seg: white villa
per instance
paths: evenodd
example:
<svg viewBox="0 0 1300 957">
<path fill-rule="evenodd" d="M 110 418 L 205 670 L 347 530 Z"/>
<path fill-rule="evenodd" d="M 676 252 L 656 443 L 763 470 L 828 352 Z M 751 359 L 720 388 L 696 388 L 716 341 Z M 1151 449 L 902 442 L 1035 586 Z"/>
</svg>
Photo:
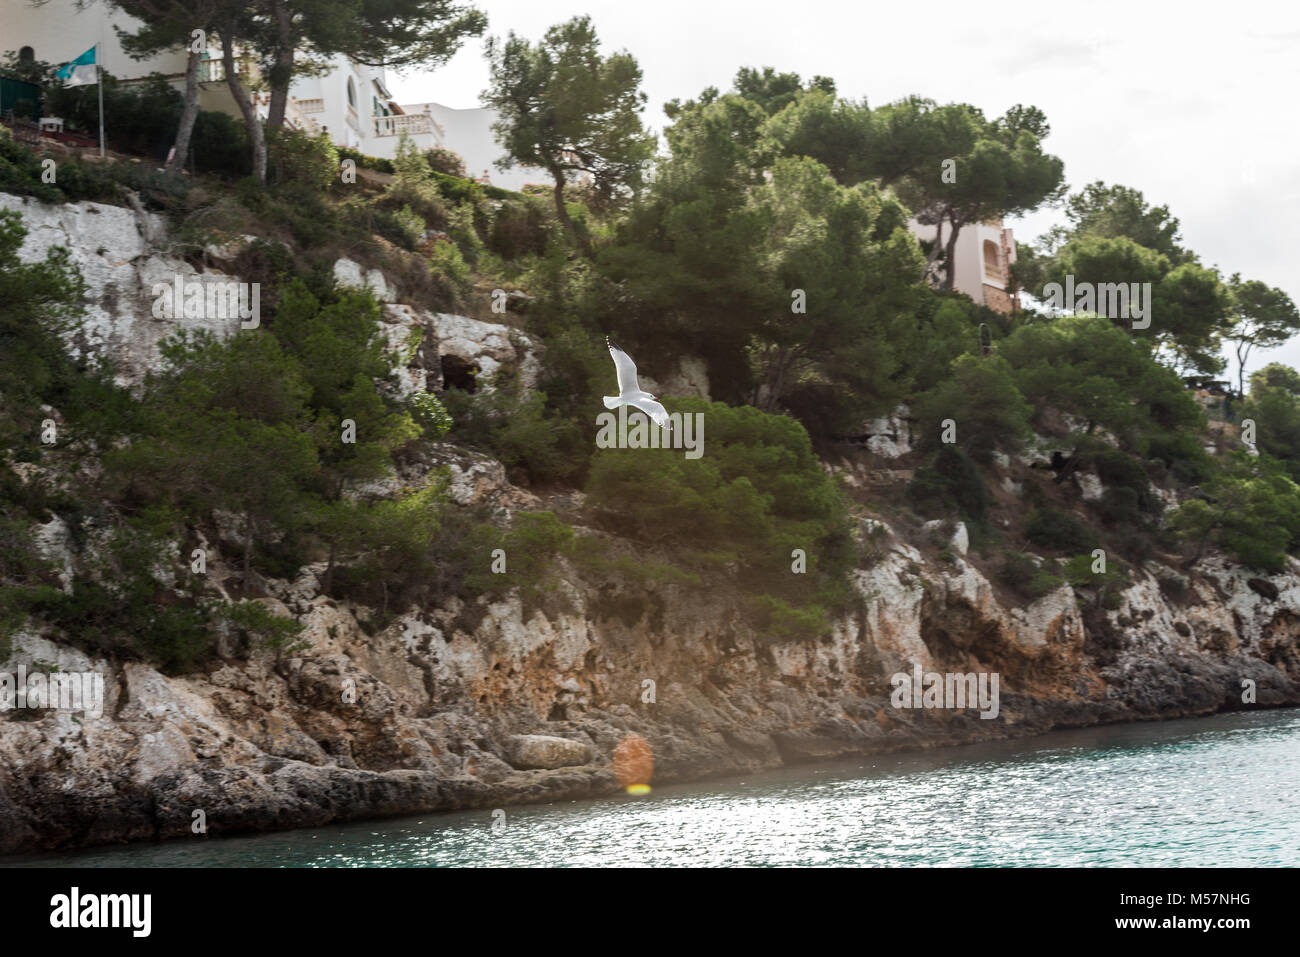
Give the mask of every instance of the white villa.
<svg viewBox="0 0 1300 957">
<path fill-rule="evenodd" d="M 1016 261 L 1016 250 L 1012 230 L 1002 226 L 998 221 L 963 227 L 958 235 L 955 250 L 954 290 L 965 294 L 975 301 L 996 311 L 1006 314 L 1019 307 L 1019 297 L 1010 280 L 1009 266 Z M 921 225 L 912 219 L 908 226 L 917 238 L 927 242 L 934 239 L 937 227 Z M 950 227 L 944 223 L 943 238 L 950 236 Z"/>
<path fill-rule="evenodd" d="M 486 171 L 492 184 L 517 189 L 530 182 L 546 182 L 545 173 L 518 168 L 499 173 L 492 164 L 502 153 L 491 132 L 493 112 L 487 109 L 454 110 L 431 102 L 403 108 L 388 89 L 385 69 L 357 63 L 345 55 L 334 55 L 324 75 L 297 77 L 291 85 L 285 124 L 309 132 L 326 131 L 334 143 L 377 157 L 393 159 L 402 134 L 408 134 L 420 150 L 442 147 L 462 155 L 470 178 L 482 179 Z M 110 73 L 123 80 L 139 79 L 155 72 L 165 75 L 179 89 L 184 89 L 187 54 L 180 49 L 141 61 L 130 58 L 123 50 L 113 26 L 130 29 L 137 21 L 99 1 L 78 9 L 77 0 L 50 0 L 35 7 L 27 0 L 0 0 L 0 52 L 15 50 L 54 65 L 67 62 L 99 43 L 99 63 Z M 210 43 L 200 72 L 200 108 L 239 115 L 227 86 L 220 48 L 215 39 Z M 246 74 L 256 92 L 258 72 L 255 60 L 247 55 L 236 58 L 236 73 Z M 254 102 L 264 116 L 269 108 L 269 94 L 263 90 L 254 93 Z"/>
</svg>

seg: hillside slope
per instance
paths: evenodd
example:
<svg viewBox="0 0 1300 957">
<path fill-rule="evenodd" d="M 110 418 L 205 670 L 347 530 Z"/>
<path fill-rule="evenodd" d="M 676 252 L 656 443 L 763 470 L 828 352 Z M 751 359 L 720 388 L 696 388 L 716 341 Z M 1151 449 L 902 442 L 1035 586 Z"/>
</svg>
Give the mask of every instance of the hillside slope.
<svg viewBox="0 0 1300 957">
<path fill-rule="evenodd" d="M 305 647 L 283 654 L 225 643 L 213 662 L 192 673 L 167 675 L 143 661 L 96 658 L 57 628 L 35 620 L 16 636 L 5 670 L 100 671 L 107 677 L 103 716 L 13 711 L 0 718 L 0 850 L 7 853 L 163 838 L 193 838 L 195 811 L 203 811 L 208 835 L 294 827 L 354 818 L 596 795 L 616 791 L 612 752 L 630 734 L 642 735 L 654 751 L 656 782 L 695 779 L 818 759 L 1036 733 L 1055 728 L 1300 704 L 1300 561 L 1264 579 L 1212 552 L 1191 568 L 1176 568 L 1162 555 L 1136 566 L 1108 602 L 1062 582 L 1028 603 L 1017 598 L 970 549 L 961 524 L 911 528 L 872 508 L 872 495 L 858 495 L 853 537 L 869 556 L 851 572 L 853 598 L 820 638 L 776 638 L 754 627 L 726 573 L 699 583 L 633 578 L 580 558 L 596 539 L 618 557 L 647 558 L 645 546 L 583 527 L 582 493 L 519 489 L 507 481 L 505 468 L 485 455 L 444 444 L 433 461 L 412 464 L 394 485 L 445 465 L 459 506 L 551 507 L 579 526 L 578 554 L 557 559 L 557 586 L 539 596 L 482 597 L 409 610 L 376 627 L 374 610 L 323 594 L 324 561 L 304 566 L 294 580 L 265 576 L 260 604 L 302 624 Z M 127 385 L 158 364 L 158 343 L 185 323 L 152 316 L 150 285 L 195 268 L 156 251 L 159 223 L 120 208 L 85 202 L 56 207 L 0 194 L 0 207 L 18 210 L 30 230 L 21 258 L 37 262 L 53 243 L 67 245 L 88 284 L 88 324 L 79 348 L 114 358 Z M 340 259 L 335 277 L 378 285 L 390 343 L 411 343 L 402 389 L 440 388 L 444 370 L 531 358 L 544 346 L 501 326 L 403 303 L 400 286 Z M 938 673 L 995 672 L 1001 680 L 998 714 L 983 720 L 975 710 L 899 709 L 890 703 L 892 675 L 915 668 Z M 68 576 L 93 569 L 94 554 L 75 546 L 58 514 L 39 528 L 42 549 Z M 850 488 L 867 489 L 897 449 L 825 463 Z M 1004 458 L 991 470 L 1013 509 L 1033 462 Z M 206 572 L 214 594 L 233 593 L 238 573 L 217 551 Z M 1067 499 L 1100 494 L 1095 474 L 1061 486 Z M 217 271 L 225 254 L 211 249 L 207 268 Z"/>
</svg>

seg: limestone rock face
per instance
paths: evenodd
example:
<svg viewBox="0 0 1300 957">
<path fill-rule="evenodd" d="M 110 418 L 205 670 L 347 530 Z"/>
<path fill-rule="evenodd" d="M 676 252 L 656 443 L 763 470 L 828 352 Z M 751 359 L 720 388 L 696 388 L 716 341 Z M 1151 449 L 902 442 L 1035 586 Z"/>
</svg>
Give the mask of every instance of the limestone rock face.
<svg viewBox="0 0 1300 957">
<path fill-rule="evenodd" d="M 887 459 L 895 459 L 909 454 L 912 450 L 912 441 L 910 425 L 908 421 L 909 410 L 906 405 L 902 405 L 890 415 L 866 422 L 863 427 L 867 448 L 875 454 Z"/>
<path fill-rule="evenodd" d="M 397 290 L 388 281 L 381 270 L 372 268 L 368 270 L 352 260 L 345 257 L 337 260 L 334 265 L 333 270 L 336 282 L 341 286 L 362 289 L 369 288 L 381 302 L 389 303 L 397 301 Z"/>
<path fill-rule="evenodd" d="M 32 198 L 0 193 L 0 209 L 18 212 L 28 232 L 18 254 L 23 263 L 41 261 L 56 245 L 68 248 L 71 262 L 87 283 L 85 312 L 80 331 L 70 344 L 80 354 L 107 355 L 114 362 L 120 384 L 130 385 L 142 380 L 146 371 L 159 365 L 158 343 L 179 330 L 206 331 L 225 338 L 241 327 L 238 315 L 227 318 L 155 318 L 155 284 L 173 283 L 178 275 L 184 283 L 206 277 L 213 281 L 237 280 L 215 271 L 199 271 L 184 260 L 159 251 L 149 241 L 165 235 L 165 219 L 153 213 L 138 215 L 129 208 L 86 201 L 59 205 L 44 204 Z"/>
<path fill-rule="evenodd" d="M 203 811 L 210 835 L 307 826 L 359 818 L 597 796 L 650 773 L 628 775 L 630 740 L 658 783 L 753 771 L 797 762 L 1037 733 L 1054 728 L 1300 703 L 1300 561 L 1264 578 L 1211 553 L 1191 571 L 1152 561 L 1133 569 L 1116 602 L 1063 585 L 1033 601 L 1018 600 L 971 545 L 966 527 L 897 528 L 864 510 L 856 532 L 864 557 L 851 576 L 856 599 L 815 639 L 776 639 L 761 633 L 736 595 L 681 585 L 630 581 L 574 559 L 559 560 L 557 587 L 528 602 L 517 595 L 390 610 L 389 616 L 321 594 L 324 561 L 299 568 L 293 580 L 265 579 L 264 605 L 303 624 L 303 647 L 278 658 L 225 636 L 205 671 L 169 676 L 139 661 L 119 661 L 40 620 L 15 635 L 0 671 L 91 672 L 103 678 L 102 713 L 0 710 L 0 853 L 191 837 L 195 811 Z M 32 232 L 21 256 L 33 262 L 54 244 L 67 244 L 90 285 L 87 327 L 77 346 L 119 358 L 130 382 L 157 361 L 156 344 L 185 322 L 155 320 L 149 309 L 149 282 L 193 269 L 148 247 L 164 225 L 120 208 L 83 203 L 49 207 L 0 194 L 0 206 L 19 209 Z M 527 385 L 537 380 L 540 346 L 511 328 L 390 301 L 380 327 L 398 360 L 401 394 L 440 388 L 452 377 L 516 364 Z M 512 485 L 500 461 L 444 442 L 406 460 L 397 475 L 353 491 L 362 497 L 399 494 L 446 468 L 454 501 L 509 510 L 578 507 L 581 494 L 541 497 Z M 997 672 L 1001 699 L 997 719 L 984 720 L 971 708 L 915 713 L 891 704 L 891 678 L 918 666 L 928 672 Z M 73 537 L 66 516 L 52 516 L 35 534 L 60 583 L 94 567 L 100 532 L 89 522 Z M 867 428 L 869 451 L 890 458 L 910 451 L 905 408 Z M 1044 440 L 997 467 L 1051 466 L 1053 446 Z M 212 547 L 205 594 L 228 599 L 220 550 Z M 216 535 L 237 553 L 243 526 L 218 514 Z M 379 285 L 359 264 L 339 261 L 340 280 Z M 707 394 L 707 381 L 684 367 L 681 393 Z M 875 469 L 896 484 L 911 478 L 909 469 Z M 208 250 L 210 262 L 232 263 L 236 250 Z M 608 538 L 635 559 L 636 546 Z"/>
<path fill-rule="evenodd" d="M 432 314 L 431 321 L 440 358 L 451 357 L 470 369 L 477 369 L 475 376 L 485 386 L 487 379 L 507 363 L 517 364 L 521 382 L 527 388 L 534 388 L 541 370 L 537 344 L 527 335 L 511 327 L 447 313 Z"/>
<path fill-rule="evenodd" d="M 100 671 L 106 682 L 101 716 L 50 711 L 0 716 L 0 845 L 3 852 L 191 836 L 192 813 L 203 809 L 210 834 L 304 826 L 354 818 L 606 794 L 626 778 L 627 739 L 643 740 L 659 783 L 841 756 L 1026 734 L 1105 721 L 1195 715 L 1242 706 L 1243 681 L 1252 683 L 1257 707 L 1300 702 L 1300 562 L 1265 580 L 1213 556 L 1200 565 L 1177 602 L 1159 584 L 1176 572 L 1153 561 L 1135 570 L 1116 607 L 1103 609 L 1064 586 L 1026 604 L 1012 601 L 955 543 L 945 561 L 932 561 L 878 518 L 862 530 L 879 548 L 873 561 L 853 574 L 860 601 L 818 639 L 774 641 L 757 634 L 736 606 L 683 586 L 612 584 L 562 562 L 560 586 L 539 608 L 513 597 L 406 610 L 373 635 L 360 626 L 373 612 L 319 595 L 320 566 L 307 566 L 296 582 L 268 580 L 266 605 L 303 623 L 306 648 L 283 660 L 231 650 L 215 671 L 171 677 L 136 661 L 119 666 L 88 656 L 49 628 L 15 635 L 16 652 L 0 670 Z M 891 676 L 919 666 L 925 671 L 999 674 L 1001 703 L 996 720 L 983 720 L 971 709 L 927 713 L 924 720 L 890 703 Z M 462 484 L 467 500 L 509 489 Z"/>
<path fill-rule="evenodd" d="M 517 768 L 529 770 L 536 769 L 552 769 L 589 763 L 593 755 L 593 748 L 587 743 L 546 735 L 520 735 L 512 738 L 509 745 L 510 762 Z"/>
</svg>

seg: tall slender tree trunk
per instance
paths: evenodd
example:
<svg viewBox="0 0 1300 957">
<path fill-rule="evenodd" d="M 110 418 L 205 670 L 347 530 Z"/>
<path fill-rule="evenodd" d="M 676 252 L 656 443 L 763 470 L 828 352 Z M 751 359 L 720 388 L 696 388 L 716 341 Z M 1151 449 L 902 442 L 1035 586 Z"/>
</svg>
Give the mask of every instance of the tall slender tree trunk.
<svg viewBox="0 0 1300 957">
<path fill-rule="evenodd" d="M 269 109 L 266 127 L 268 131 L 274 132 L 283 128 L 289 89 L 292 79 L 295 54 L 295 45 L 293 41 L 291 15 L 283 2 L 274 2 L 273 8 L 277 32 L 278 46 L 269 77 L 270 91 Z"/>
<path fill-rule="evenodd" d="M 939 213 L 936 228 L 936 233 L 934 241 L 926 262 L 926 275 L 929 275 L 935 263 L 939 258 L 944 249 L 944 245 L 942 241 L 942 228 L 945 216 L 948 214 L 949 210 L 945 209 Z"/>
<path fill-rule="evenodd" d="M 957 240 L 961 226 L 955 214 L 950 210 L 948 211 L 951 230 L 945 249 L 946 262 L 945 267 L 945 276 L 942 288 L 950 292 L 954 290 L 956 265 L 955 258 L 955 251 Z"/>
<path fill-rule="evenodd" d="M 586 258 L 590 259 L 594 258 L 594 250 L 588 241 L 577 232 L 576 225 L 569 215 L 565 205 L 564 196 L 565 177 L 563 171 L 557 168 L 549 170 L 555 181 L 553 193 L 557 215 L 565 229 L 569 233 L 575 244 Z"/>
<path fill-rule="evenodd" d="M 228 24 L 221 34 L 223 62 L 227 84 L 244 118 L 252 147 L 253 173 L 261 183 L 265 183 L 266 177 L 267 153 L 264 132 L 252 101 L 236 75 L 233 51 L 233 24 Z"/>
<path fill-rule="evenodd" d="M 188 153 L 192 133 L 198 111 L 199 74 L 202 61 L 206 51 L 197 52 L 191 49 L 188 55 L 185 98 L 171 157 L 166 166 L 166 173 L 175 174 L 183 170 Z"/>
</svg>

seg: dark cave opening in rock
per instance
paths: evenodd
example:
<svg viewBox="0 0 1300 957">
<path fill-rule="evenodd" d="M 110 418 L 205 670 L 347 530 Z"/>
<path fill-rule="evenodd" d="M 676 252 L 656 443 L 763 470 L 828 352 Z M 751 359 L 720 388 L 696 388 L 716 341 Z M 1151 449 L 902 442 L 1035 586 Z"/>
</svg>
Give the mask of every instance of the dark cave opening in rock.
<svg viewBox="0 0 1300 957">
<path fill-rule="evenodd" d="M 471 394 L 476 391 L 476 369 L 472 363 L 460 357 L 452 355 L 444 355 L 440 359 L 444 388 L 456 388 Z"/>
</svg>

